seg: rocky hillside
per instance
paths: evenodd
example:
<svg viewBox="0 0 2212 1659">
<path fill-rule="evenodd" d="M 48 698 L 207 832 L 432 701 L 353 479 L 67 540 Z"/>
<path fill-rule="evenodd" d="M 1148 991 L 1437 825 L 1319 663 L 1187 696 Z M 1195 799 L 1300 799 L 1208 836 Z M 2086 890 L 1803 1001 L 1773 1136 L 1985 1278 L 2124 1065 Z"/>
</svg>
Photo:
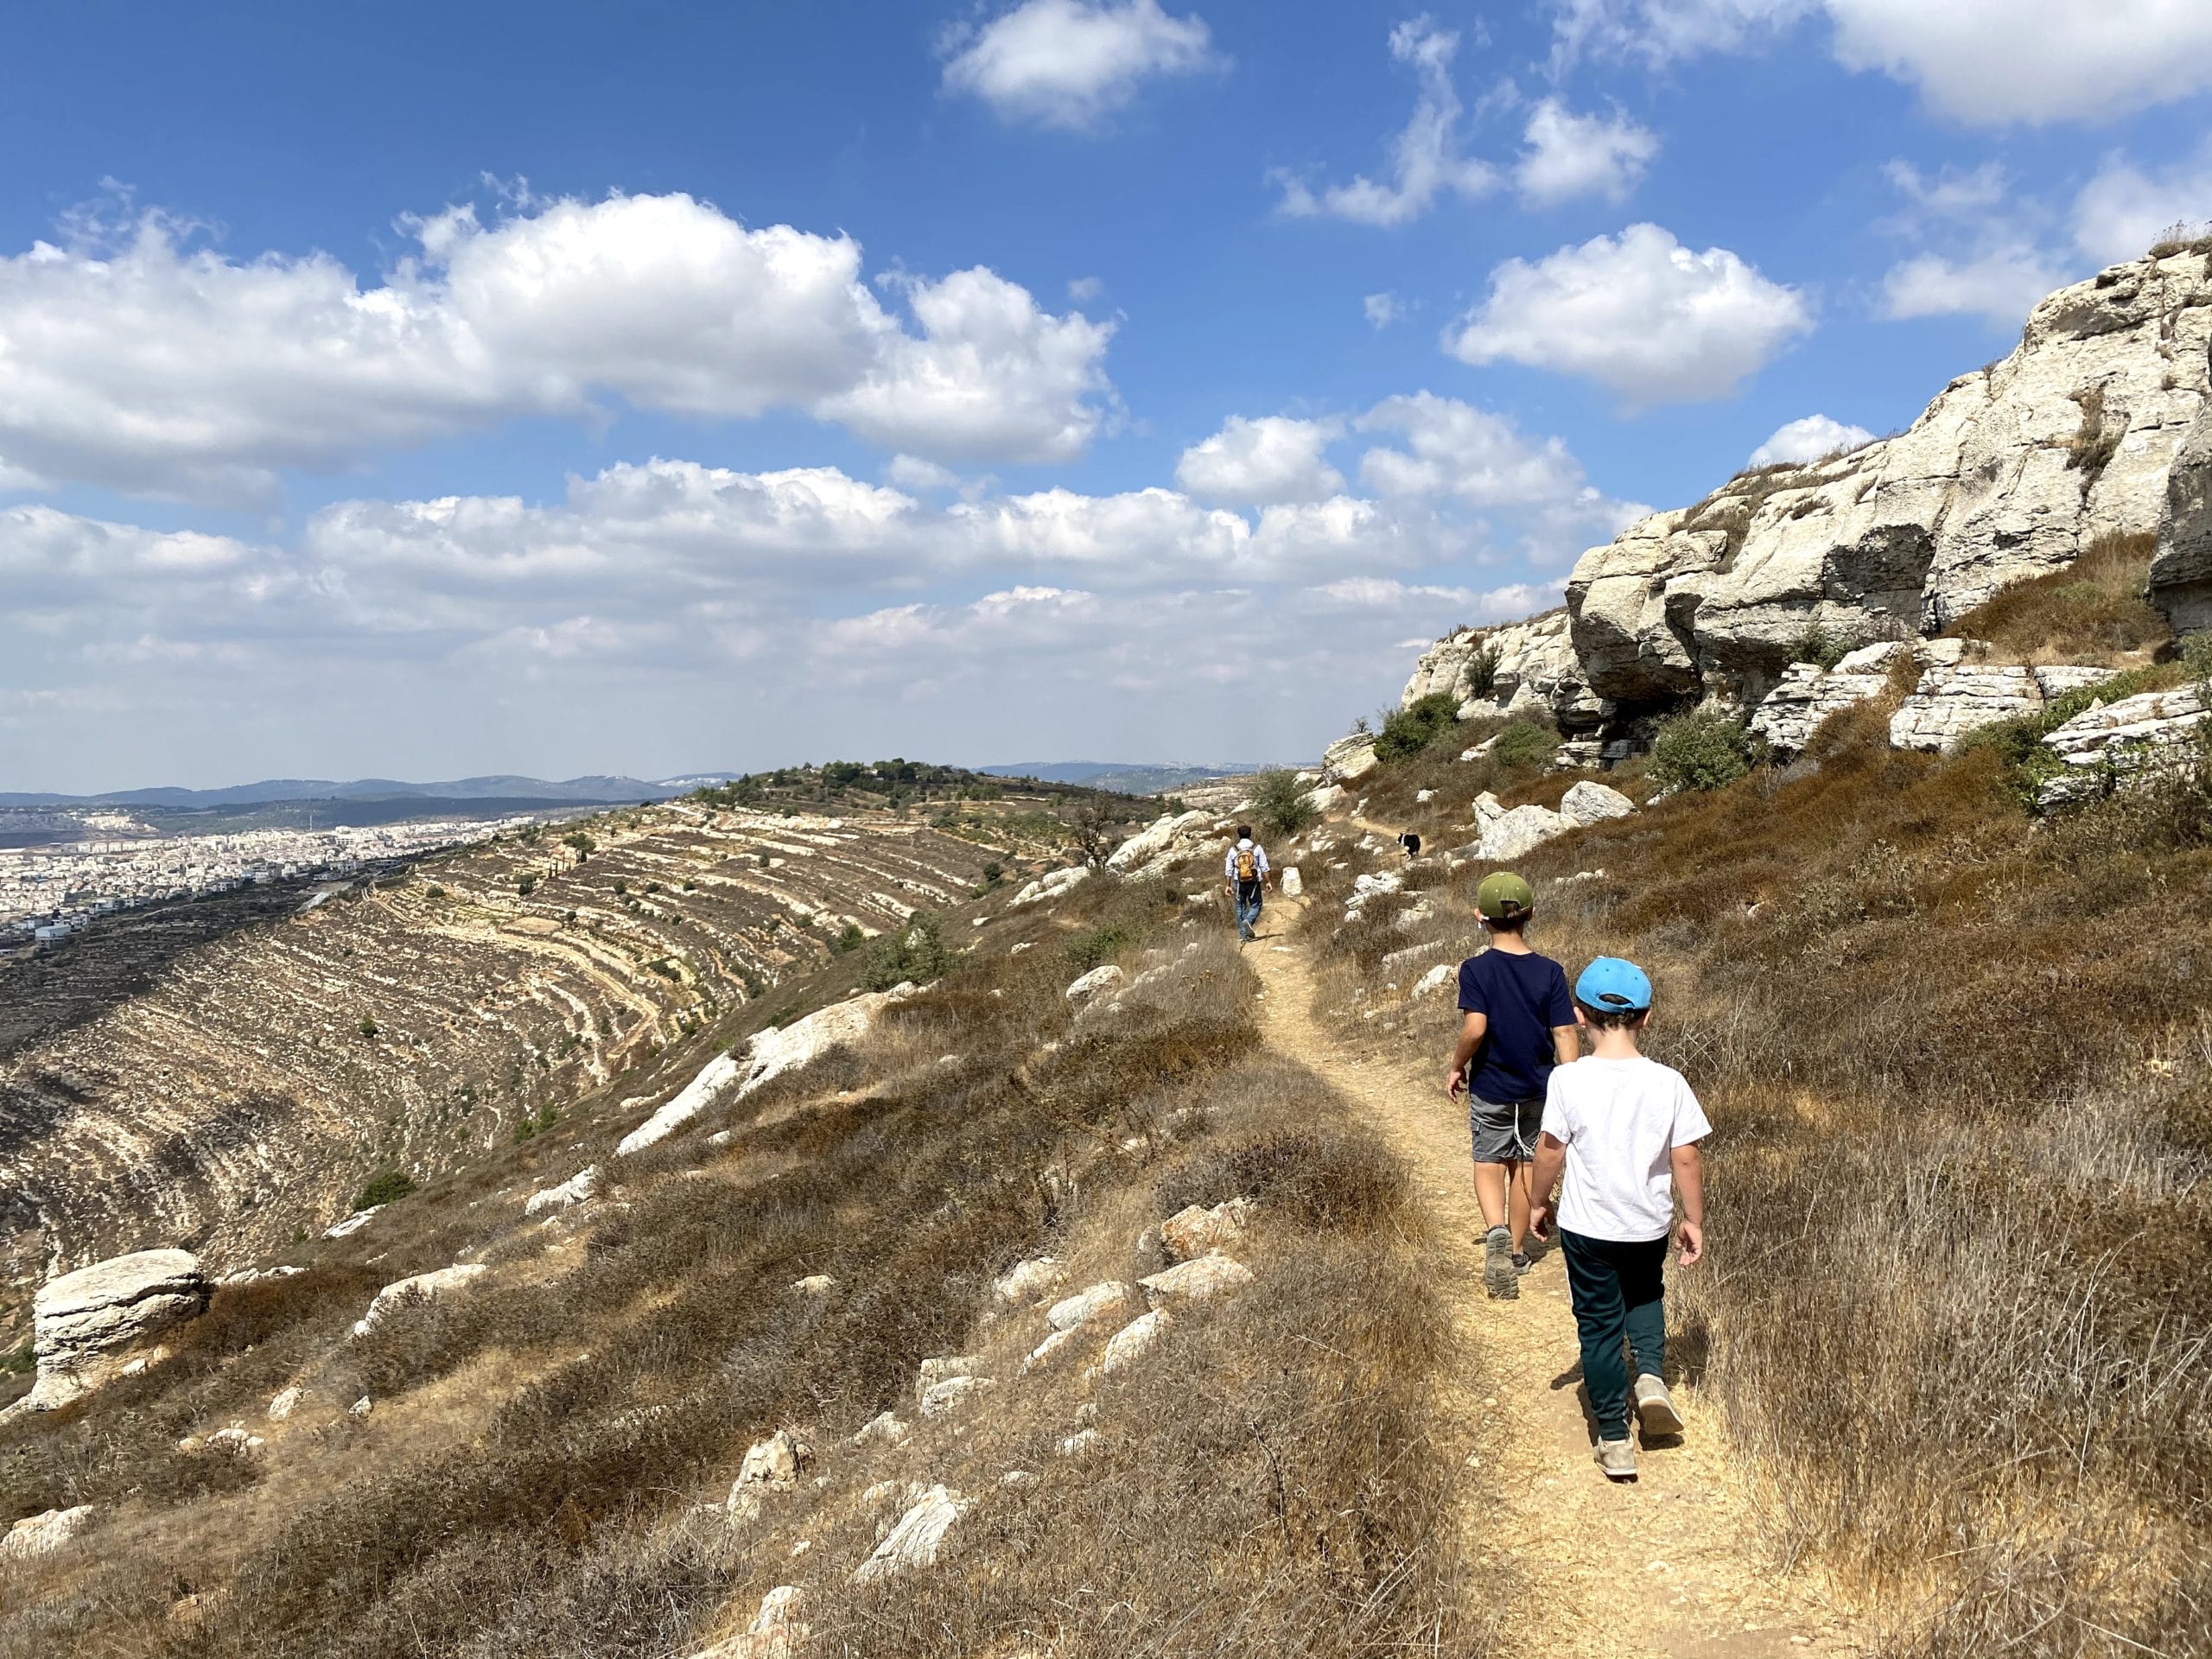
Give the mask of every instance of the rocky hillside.
<svg viewBox="0 0 2212 1659">
<path fill-rule="evenodd" d="M 422 1181 L 486 1148 L 537 1132 L 588 1094 L 651 1088 L 664 1067 L 687 1061 L 713 1022 L 862 940 L 963 899 L 1001 874 L 1058 862 L 1067 833 L 1046 798 L 991 787 L 999 798 L 931 806 L 928 819 L 897 811 L 676 802 L 505 836 L 339 889 L 263 890 L 226 925 L 187 928 L 155 912 L 66 956 L 12 969 L 10 1037 L 0 1052 L 0 1186 L 18 1276 L 50 1274 L 138 1247 L 189 1245 L 218 1271 L 337 1223 L 380 1172 Z"/>
<path fill-rule="evenodd" d="M 2212 338 L 2212 245 L 2197 244 L 2116 267 L 2048 297 L 2030 315 L 2020 345 L 2005 358 L 1952 381 L 1907 431 L 1815 462 L 1747 470 L 1694 505 L 1649 515 L 1575 564 L 1563 610 L 1501 628 L 1456 632 L 1421 659 L 1404 700 L 1446 692 L 1480 714 L 1541 710 L 1568 735 L 1567 763 L 1619 760 L 1637 747 L 1656 717 L 1698 702 L 1754 712 L 1799 664 L 1826 667 L 1855 648 L 1942 634 L 2008 588 L 2069 568 L 2085 550 L 2123 538 L 2164 536 L 2149 577 L 2150 598 L 2183 629 L 2212 623 L 2212 415 L 2208 415 L 2208 345 Z"/>
</svg>

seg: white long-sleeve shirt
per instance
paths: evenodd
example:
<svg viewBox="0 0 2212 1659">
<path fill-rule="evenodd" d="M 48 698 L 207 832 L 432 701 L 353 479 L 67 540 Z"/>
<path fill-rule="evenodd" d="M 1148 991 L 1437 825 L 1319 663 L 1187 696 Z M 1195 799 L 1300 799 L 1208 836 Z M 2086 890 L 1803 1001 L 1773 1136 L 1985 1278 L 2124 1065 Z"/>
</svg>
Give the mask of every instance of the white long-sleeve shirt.
<svg viewBox="0 0 2212 1659">
<path fill-rule="evenodd" d="M 1270 869 L 1265 849 L 1249 840 L 1240 840 L 1226 855 L 1224 863 L 1224 877 L 1233 884 L 1236 879 L 1238 852 L 1249 847 L 1255 855 L 1255 864 L 1259 877 L 1264 880 Z"/>
</svg>

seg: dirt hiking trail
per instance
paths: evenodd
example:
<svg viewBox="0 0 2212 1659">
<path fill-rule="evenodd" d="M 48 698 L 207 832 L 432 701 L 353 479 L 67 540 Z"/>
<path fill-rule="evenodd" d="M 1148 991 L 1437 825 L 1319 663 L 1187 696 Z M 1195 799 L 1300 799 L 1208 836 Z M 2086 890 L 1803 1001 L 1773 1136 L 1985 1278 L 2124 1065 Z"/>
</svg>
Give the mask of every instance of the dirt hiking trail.
<svg viewBox="0 0 2212 1659">
<path fill-rule="evenodd" d="M 1260 1023 L 1267 1042 L 1338 1089 L 1408 1164 L 1440 1238 L 1436 1284 L 1481 1372 L 1472 1386 L 1447 1394 L 1447 1407 L 1479 1427 L 1479 1463 L 1465 1481 L 1459 1520 L 1471 1543 L 1471 1595 L 1484 1596 L 1484 1562 L 1499 1564 L 1507 1605 L 1475 1610 L 1499 1618 L 1502 1652 L 1518 1649 L 1582 1659 L 1668 1655 L 1674 1659 L 1763 1659 L 1863 1651 L 1802 1574 L 1783 1581 L 1757 1546 L 1746 1496 L 1734 1474 L 1717 1412 L 1670 1376 L 1688 1430 L 1677 1441 L 1638 1450 L 1639 1480 L 1616 1486 L 1594 1467 L 1582 1401 L 1579 1349 L 1561 1261 L 1553 1249 L 1522 1280 L 1518 1300 L 1489 1301 L 1480 1284 L 1484 1225 L 1472 1189 L 1465 1111 L 1445 1099 L 1440 1081 L 1447 1055 L 1424 1052 L 1374 1059 L 1354 1055 L 1312 1017 L 1313 982 L 1304 948 L 1287 938 L 1301 901 L 1275 899 L 1246 958 L 1263 982 Z"/>
</svg>

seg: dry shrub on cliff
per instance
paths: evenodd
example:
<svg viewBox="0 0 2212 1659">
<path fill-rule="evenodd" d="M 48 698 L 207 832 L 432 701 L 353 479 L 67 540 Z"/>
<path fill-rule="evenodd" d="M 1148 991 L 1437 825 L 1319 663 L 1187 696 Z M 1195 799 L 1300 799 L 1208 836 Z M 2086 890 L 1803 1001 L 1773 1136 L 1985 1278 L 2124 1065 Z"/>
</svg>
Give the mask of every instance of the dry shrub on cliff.
<svg viewBox="0 0 2212 1659">
<path fill-rule="evenodd" d="M 1255 1055 L 1251 975 L 1217 932 L 1187 951 L 1172 889 L 1096 879 L 1066 914 L 1024 920 L 1042 938 L 1118 925 L 1143 928 L 1161 978 L 1130 990 L 1120 1011 L 1070 1018 L 1060 951 L 979 952 L 831 1068 L 843 1095 L 779 1084 L 612 1168 L 596 1216 L 514 1236 L 576 1243 L 503 1250 L 495 1276 L 471 1294 L 403 1307 L 362 1339 L 340 1335 L 378 1285 L 417 1268 L 443 1203 L 434 1185 L 384 1219 L 392 1230 L 339 1242 L 317 1273 L 220 1300 L 192 1359 L 105 1392 L 80 1417 L 89 1433 L 23 1478 L 36 1424 L 0 1438 L 4 1500 L 22 1510 L 95 1497 L 109 1509 L 99 1558 L 0 1610 L 0 1655 L 380 1656 L 397 1651 L 586 1659 L 683 1652 L 745 1615 L 773 1582 L 809 1586 L 818 1652 L 978 1654 L 1052 1629 L 1064 1654 L 1169 1652 L 1199 1619 L 1213 1653 L 1471 1651 L 1479 1634 L 1452 1626 L 1454 1557 L 1440 1520 L 1459 1461 L 1432 1433 L 1428 1403 L 1448 1356 L 1396 1167 L 1370 1142 L 1328 1126 L 1337 1109 L 1305 1073 Z M 1192 1311 L 1147 1364 L 1096 1389 L 1097 1457 L 1059 1456 L 1088 1393 L 1077 1370 L 1023 1382 L 1018 1358 L 1042 1336 L 1040 1314 L 1006 1316 L 981 1332 L 999 1387 L 963 1419 L 928 1424 L 902 1449 L 854 1448 L 844 1437 L 887 1407 L 910 1416 L 918 1362 L 970 1348 L 995 1274 L 1040 1249 L 1117 1277 L 1154 1269 L 1131 1246 L 1166 1196 L 1261 1194 L 1255 1286 L 1231 1302 Z M 847 1581 L 878 1535 L 857 1494 L 887 1474 L 950 1480 L 979 1498 L 934 1572 L 865 1591 Z M 274 1427 L 251 1490 L 166 1487 L 162 1471 L 215 1466 L 164 1447 L 300 1377 L 310 1389 L 306 1417 Z M 690 1507 L 724 1492 L 746 1445 L 785 1425 L 814 1440 L 830 1486 L 787 1495 L 772 1520 L 734 1530 Z M 499 1154 L 505 1198 L 454 1224 L 477 1248 L 512 1227 L 532 1146 Z M 588 1149 L 567 1123 L 563 1158 L 529 1164 L 533 1179 L 565 1173 Z M 137 1462 L 99 1466 L 97 1451 L 121 1424 Z M 1040 1472 L 1037 1486 L 998 1486 L 1009 1465 Z M 818 1300 L 792 1287 L 823 1273 L 838 1286 Z M 359 1392 L 378 1402 L 365 1423 L 340 1409 Z M 721 1150 L 701 1137 L 717 1124 L 737 1133 Z"/>
<path fill-rule="evenodd" d="M 2194 774 L 2039 823 L 2018 807 L 1990 748 L 1942 758 L 1890 752 L 1879 702 L 1832 720 L 1802 763 L 1561 838 L 1522 861 L 1539 895 L 1531 941 L 1575 969 L 1600 952 L 1643 962 L 1659 986 L 1650 1052 L 1684 1070 L 1713 1110 L 1711 1265 L 1677 1279 L 1677 1319 L 1763 1490 L 1779 1554 L 1815 1559 L 1863 1592 L 1884 1626 L 1880 1651 L 1907 1656 L 2197 1652 L 2212 1597 L 2212 1430 L 2203 1382 L 2212 1316 L 2212 1037 L 2201 1018 L 2212 946 L 2212 791 Z M 1408 1005 L 1379 995 L 1373 968 L 1347 963 L 1324 977 L 1325 1007 L 1384 1010 L 1350 1027 L 1376 1043 L 1448 1041 L 1449 995 Z M 1434 941 L 1441 962 L 1472 943 L 1471 866 L 1430 891 L 1440 913 L 1398 942 Z"/>
<path fill-rule="evenodd" d="M 2069 565 L 2009 588 L 1959 619 L 1948 633 L 1990 642 L 2000 660 L 2045 664 L 2066 663 L 2120 667 L 2139 664 L 2171 634 L 2164 617 L 2143 598 L 2157 537 L 2150 533 L 2126 535 L 2114 533 L 2097 538 Z"/>
</svg>

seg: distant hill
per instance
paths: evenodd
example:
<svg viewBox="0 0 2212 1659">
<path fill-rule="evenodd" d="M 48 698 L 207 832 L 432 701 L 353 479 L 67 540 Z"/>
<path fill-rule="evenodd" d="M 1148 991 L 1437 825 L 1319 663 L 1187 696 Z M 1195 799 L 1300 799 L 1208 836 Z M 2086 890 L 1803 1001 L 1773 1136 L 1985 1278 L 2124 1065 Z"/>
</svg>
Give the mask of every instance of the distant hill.
<svg viewBox="0 0 2212 1659">
<path fill-rule="evenodd" d="M 983 766 L 976 770 L 991 775 L 1079 785 L 1098 790 L 1133 795 L 1162 794 L 1257 771 L 1262 763 L 1236 763 L 1220 766 L 1199 766 L 1160 763 L 1101 762 L 1082 760 L 1064 762 L 1025 762 Z"/>
<path fill-rule="evenodd" d="M 659 782 L 600 774 L 555 781 L 516 775 L 493 775 L 423 784 L 378 778 L 341 781 L 279 779 L 206 791 L 168 786 L 128 789 L 92 795 L 0 791 L 0 806 L 74 806 L 137 805 L 192 810 L 245 807 L 296 801 L 393 801 L 419 798 L 443 803 L 613 804 L 666 798 L 734 774 L 709 772 Z"/>
</svg>

